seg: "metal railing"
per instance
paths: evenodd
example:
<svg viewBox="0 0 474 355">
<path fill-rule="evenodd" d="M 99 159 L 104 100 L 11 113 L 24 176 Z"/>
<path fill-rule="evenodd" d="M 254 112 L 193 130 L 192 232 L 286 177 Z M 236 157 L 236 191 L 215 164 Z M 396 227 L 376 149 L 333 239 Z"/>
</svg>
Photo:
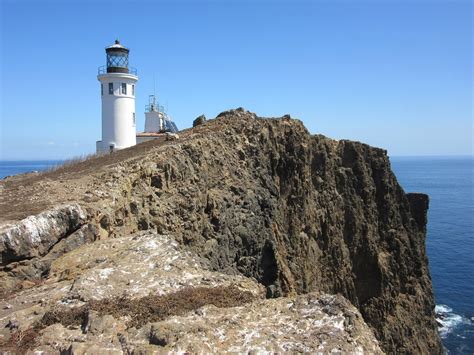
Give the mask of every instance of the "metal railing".
<svg viewBox="0 0 474 355">
<path fill-rule="evenodd" d="M 103 75 L 108 73 L 107 70 L 107 66 L 103 65 L 105 66 L 100 66 L 98 69 L 98 75 Z M 137 75 L 137 69 L 133 67 L 128 67 L 128 74 Z M 126 72 L 125 74 L 127 74 Z"/>
<path fill-rule="evenodd" d="M 145 107 L 145 111 L 148 112 L 154 111 L 164 113 L 164 107 L 158 104 L 147 104 Z"/>
</svg>

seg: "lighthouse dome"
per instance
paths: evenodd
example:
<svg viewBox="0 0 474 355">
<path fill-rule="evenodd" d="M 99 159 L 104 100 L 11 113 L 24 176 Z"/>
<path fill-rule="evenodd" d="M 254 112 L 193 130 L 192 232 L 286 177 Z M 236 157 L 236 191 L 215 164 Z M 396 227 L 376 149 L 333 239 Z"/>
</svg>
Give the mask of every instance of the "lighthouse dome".
<svg viewBox="0 0 474 355">
<path fill-rule="evenodd" d="M 115 42 L 113 45 L 106 47 L 106 61 L 107 73 L 129 73 L 129 49 L 125 47 L 121 44 L 119 40 L 115 40 Z"/>
</svg>

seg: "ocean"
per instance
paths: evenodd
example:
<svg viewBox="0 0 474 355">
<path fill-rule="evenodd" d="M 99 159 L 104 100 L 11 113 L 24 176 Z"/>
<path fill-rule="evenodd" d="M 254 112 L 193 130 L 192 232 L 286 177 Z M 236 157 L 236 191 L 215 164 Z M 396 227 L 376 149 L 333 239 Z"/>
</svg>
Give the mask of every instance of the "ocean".
<svg viewBox="0 0 474 355">
<path fill-rule="evenodd" d="M 430 196 L 427 248 L 436 301 L 437 320 L 444 345 L 450 354 L 474 354 L 474 157 L 391 157 L 392 167 L 400 183 L 406 192 L 423 192 Z M 61 161 L 0 161 L 0 178 L 30 171 L 40 171 L 56 165 Z"/>
<path fill-rule="evenodd" d="M 62 160 L 37 160 L 35 161 L 0 161 L 0 179 L 5 178 L 3 177 L 24 173 L 36 171 L 40 171 L 48 169 L 61 164 Z"/>
<path fill-rule="evenodd" d="M 436 302 L 437 321 L 440 326 L 440 332 L 444 345 L 450 354 L 474 354 L 474 157 L 409 157 L 393 157 L 390 162 L 399 182 L 406 192 L 420 192 L 427 193 L 430 197 L 430 205 L 428 215 L 428 232 L 426 245 Z"/>
</svg>

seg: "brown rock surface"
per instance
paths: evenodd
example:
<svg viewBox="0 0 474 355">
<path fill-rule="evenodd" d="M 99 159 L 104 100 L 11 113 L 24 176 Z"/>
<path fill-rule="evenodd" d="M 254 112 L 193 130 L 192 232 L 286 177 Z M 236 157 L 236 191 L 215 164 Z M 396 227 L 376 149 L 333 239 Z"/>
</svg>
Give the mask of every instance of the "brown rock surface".
<svg viewBox="0 0 474 355">
<path fill-rule="evenodd" d="M 78 298 L 88 299 L 101 292 L 108 297 L 113 294 L 99 275 L 121 263 L 122 254 L 117 253 L 108 264 L 92 266 L 80 260 L 80 249 L 95 254 L 103 241 L 81 246 L 94 240 L 128 236 L 141 230 L 153 234 L 170 235 L 198 259 L 200 268 L 229 278 L 239 275 L 254 278 L 265 287 L 268 298 L 316 291 L 343 295 L 356 306 L 387 352 L 438 353 L 442 350 L 434 318 L 434 303 L 424 244 L 426 222 L 427 196 L 420 194 L 406 196 L 393 174 L 385 151 L 356 142 L 332 140 L 319 135 L 311 136 L 299 121 L 291 119 L 260 119 L 241 108 L 220 114 L 217 119 L 180 133 L 180 141 L 152 141 L 103 157 L 94 158 L 46 173 L 7 178 L 0 182 L 0 221 L 10 222 L 65 204 L 78 203 L 86 214 L 86 220 L 79 227 L 87 236 L 53 254 L 54 246 L 25 260 L 2 258 L 16 261 L 6 265 L 0 273 L 0 283 L 8 293 L 19 279 L 45 283 L 21 292 L 48 297 L 47 283 L 51 282 L 59 297 L 70 292 L 71 282 Z M 112 277 L 119 290 L 133 290 L 120 272 L 112 271 L 106 277 Z M 163 275 L 138 278 L 139 282 L 155 287 Z M 59 239 L 69 240 L 67 233 Z M 88 276 L 95 281 L 88 284 Z"/>
<path fill-rule="evenodd" d="M 35 349 L 45 351 L 63 351 L 69 349 L 76 354 L 108 350 L 118 354 L 143 352 L 164 354 L 172 352 L 213 353 L 229 352 L 240 353 L 252 351 L 259 352 L 319 352 L 323 353 L 336 352 L 350 353 L 359 352 L 382 353 L 375 338 L 364 322 L 359 312 L 346 300 L 340 296 L 310 293 L 293 298 L 284 298 L 256 301 L 244 306 L 220 308 L 210 305 L 199 308 L 180 316 L 172 316 L 161 322 L 150 323 L 139 329 L 132 328 L 127 331 L 123 320 L 116 320 L 111 316 L 89 316 L 85 327 L 76 329 L 58 324 L 51 325 L 40 332 L 37 342 L 41 344 Z"/>
<path fill-rule="evenodd" d="M 27 259 L 37 256 L 43 256 L 62 238 L 76 231 L 79 227 L 83 225 L 86 219 L 86 215 L 76 203 L 75 205 L 60 206 L 50 211 L 47 211 L 35 216 L 30 216 L 15 224 L 0 226 L 0 267 L 15 261 Z"/>
<path fill-rule="evenodd" d="M 49 277 L 42 284 L 18 292 L 0 302 L 0 349 L 23 352 L 42 351 L 48 353 L 68 352 L 75 354 L 98 353 L 167 353 L 171 351 L 210 352 L 287 351 L 366 351 L 382 353 L 372 332 L 356 309 L 342 297 L 315 293 L 291 298 L 263 299 L 264 288 L 254 280 L 238 275 L 230 275 L 208 270 L 199 257 L 177 243 L 171 237 L 144 232 L 132 236 L 105 240 L 82 246 L 56 259 L 51 266 Z"/>
</svg>

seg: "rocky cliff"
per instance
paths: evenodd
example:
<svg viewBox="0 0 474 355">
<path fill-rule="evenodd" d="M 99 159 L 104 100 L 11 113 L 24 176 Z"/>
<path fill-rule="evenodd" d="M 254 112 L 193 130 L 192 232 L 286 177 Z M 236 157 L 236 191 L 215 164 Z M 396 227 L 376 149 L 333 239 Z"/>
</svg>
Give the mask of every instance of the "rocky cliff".
<svg viewBox="0 0 474 355">
<path fill-rule="evenodd" d="M 9 178 L 1 182 L 0 274 L 4 306 L 0 320 L 9 327 L 3 332 L 4 346 L 68 350 L 79 354 L 85 345 L 127 351 L 142 349 L 206 351 L 212 349 L 239 351 L 266 349 L 270 351 L 380 351 L 372 331 L 385 352 L 440 353 L 442 349 L 434 318 L 434 302 L 425 249 L 427 195 L 405 194 L 392 173 L 386 151 L 355 142 L 333 140 L 320 135 L 310 135 L 300 121 L 286 116 L 280 119 L 262 119 L 242 109 L 221 113 L 215 120 L 203 121 L 192 129 L 181 132 L 179 141 L 151 141 L 108 156 L 94 158 L 49 172 Z M 182 298 L 196 300 L 183 308 L 172 308 Z M 132 323 L 146 313 L 147 324 Z M 229 302 L 218 305 L 211 301 L 217 297 Z M 31 342 L 17 342 L 20 333 Z M 236 329 L 247 329 L 246 333 L 236 333 Z"/>
</svg>

